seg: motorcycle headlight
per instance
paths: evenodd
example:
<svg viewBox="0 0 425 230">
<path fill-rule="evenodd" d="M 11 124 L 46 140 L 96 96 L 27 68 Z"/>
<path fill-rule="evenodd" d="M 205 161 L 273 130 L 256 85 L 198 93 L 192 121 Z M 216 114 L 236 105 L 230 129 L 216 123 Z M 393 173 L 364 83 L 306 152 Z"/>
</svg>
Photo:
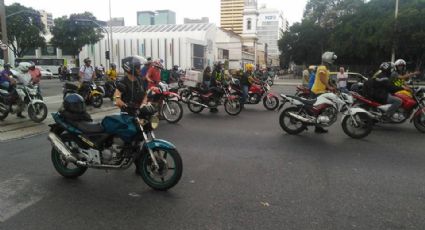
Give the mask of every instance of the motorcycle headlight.
<svg viewBox="0 0 425 230">
<path fill-rule="evenodd" d="M 159 126 L 159 120 L 158 116 L 152 116 L 151 121 L 150 119 L 152 129 L 154 130 L 158 128 L 157 127 Z"/>
</svg>

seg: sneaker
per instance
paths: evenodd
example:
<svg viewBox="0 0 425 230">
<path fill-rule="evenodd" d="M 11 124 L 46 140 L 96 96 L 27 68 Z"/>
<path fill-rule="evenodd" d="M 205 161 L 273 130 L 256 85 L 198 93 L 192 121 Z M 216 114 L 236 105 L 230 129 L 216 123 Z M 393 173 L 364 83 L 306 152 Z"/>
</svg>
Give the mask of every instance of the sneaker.
<svg viewBox="0 0 425 230">
<path fill-rule="evenodd" d="M 210 111 L 212 113 L 217 113 L 218 111 L 218 109 L 216 108 L 211 108 Z"/>
<path fill-rule="evenodd" d="M 316 127 L 315 129 L 315 133 L 321 134 L 324 133 L 328 133 L 328 130 L 325 129 L 321 127 Z"/>
<path fill-rule="evenodd" d="M 23 119 L 27 117 L 21 114 L 23 113 L 18 113 L 17 116 L 18 118 L 22 118 Z"/>
</svg>

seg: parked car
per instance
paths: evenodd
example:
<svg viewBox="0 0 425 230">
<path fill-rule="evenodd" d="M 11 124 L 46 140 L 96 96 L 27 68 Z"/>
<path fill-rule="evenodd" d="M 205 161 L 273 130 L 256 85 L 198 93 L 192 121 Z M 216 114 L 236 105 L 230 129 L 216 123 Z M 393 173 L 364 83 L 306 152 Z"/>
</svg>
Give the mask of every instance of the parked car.
<svg viewBox="0 0 425 230">
<path fill-rule="evenodd" d="M 48 79 L 57 78 L 58 76 L 53 75 L 53 73 L 48 70 L 46 70 L 41 67 L 35 67 L 38 68 L 40 71 L 43 79 Z"/>
<path fill-rule="evenodd" d="M 353 72 L 346 72 L 346 73 L 348 76 L 347 85 L 347 89 L 351 89 L 352 85 L 355 84 L 360 83 L 364 83 L 368 78 L 359 73 Z M 336 84 L 337 80 L 336 82 L 338 72 L 330 72 L 330 77 L 331 81 L 332 81 Z"/>
</svg>

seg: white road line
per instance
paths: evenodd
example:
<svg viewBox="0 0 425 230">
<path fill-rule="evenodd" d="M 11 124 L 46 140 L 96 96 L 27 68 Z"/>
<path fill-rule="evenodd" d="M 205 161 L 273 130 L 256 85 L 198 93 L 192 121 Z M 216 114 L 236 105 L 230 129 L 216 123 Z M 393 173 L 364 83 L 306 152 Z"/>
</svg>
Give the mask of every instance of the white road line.
<svg viewBox="0 0 425 230">
<path fill-rule="evenodd" d="M 22 175 L 16 175 L 12 178 L 7 180 L 0 183 L 0 222 L 3 222 L 17 214 L 23 210 L 36 203 L 42 199 L 46 192 L 38 186 L 30 183 L 29 179 L 26 178 Z"/>
</svg>

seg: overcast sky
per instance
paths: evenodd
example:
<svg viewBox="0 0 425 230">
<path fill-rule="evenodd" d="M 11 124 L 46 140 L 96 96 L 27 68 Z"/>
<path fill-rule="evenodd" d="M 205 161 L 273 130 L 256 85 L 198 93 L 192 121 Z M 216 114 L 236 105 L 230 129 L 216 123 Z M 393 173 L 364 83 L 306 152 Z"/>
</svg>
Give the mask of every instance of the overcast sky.
<svg viewBox="0 0 425 230">
<path fill-rule="evenodd" d="M 196 18 L 209 17 L 211 22 L 220 25 L 220 0 L 131 0 L 111 0 L 112 10 L 112 17 L 124 17 L 126 25 L 137 25 L 136 11 L 169 9 L 176 12 L 177 22 L 179 24 L 183 23 L 183 17 Z M 86 11 L 92 12 L 99 20 L 109 20 L 109 11 L 108 0 L 70 0 L 64 1 L 60 0 L 5 0 L 5 4 L 9 5 L 15 2 L 36 9 L 42 9 L 52 13 L 54 18 L 73 13 L 80 13 Z M 260 5 L 266 4 L 268 8 L 276 8 L 283 11 L 284 17 L 288 20 L 290 24 L 301 20 L 303 11 L 307 0 L 258 0 Z"/>
</svg>

